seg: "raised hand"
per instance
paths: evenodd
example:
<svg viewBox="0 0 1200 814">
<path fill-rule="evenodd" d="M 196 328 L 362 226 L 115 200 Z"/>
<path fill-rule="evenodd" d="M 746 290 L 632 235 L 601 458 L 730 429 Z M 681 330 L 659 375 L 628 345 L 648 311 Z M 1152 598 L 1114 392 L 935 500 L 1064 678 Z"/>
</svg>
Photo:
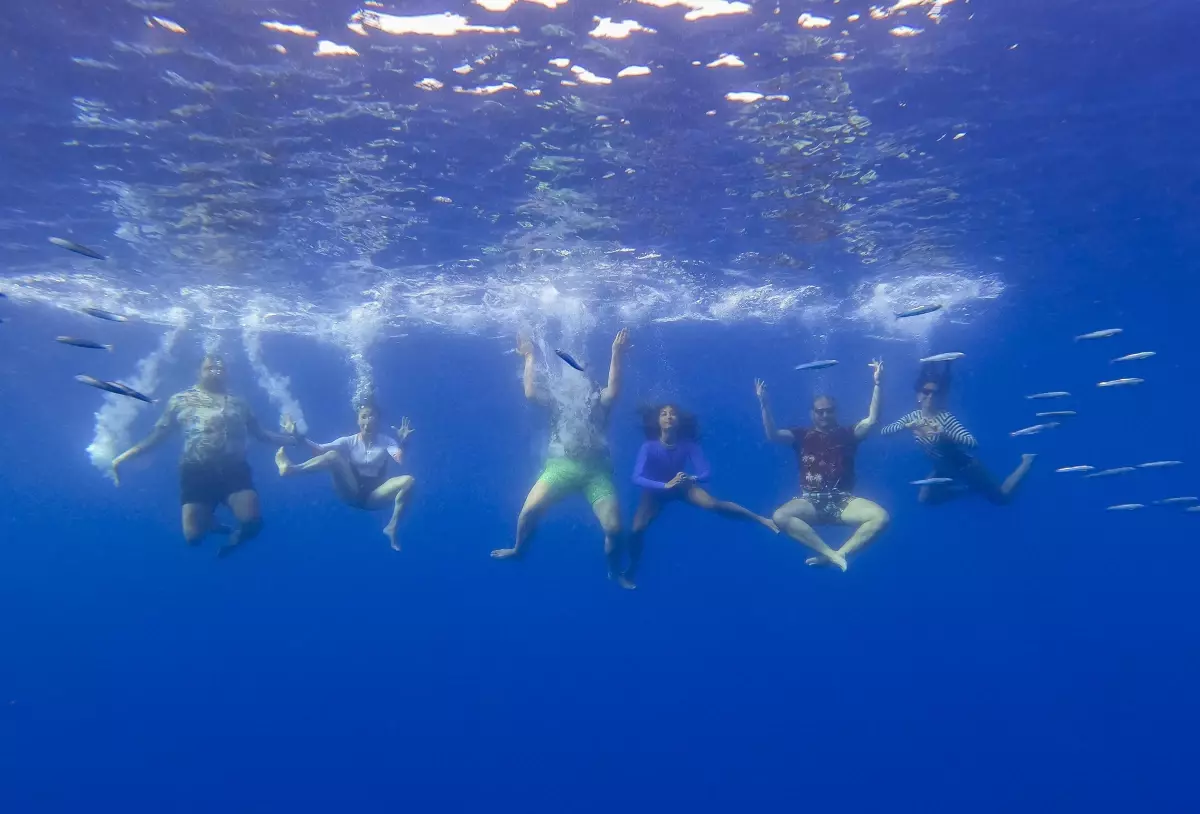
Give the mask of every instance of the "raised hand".
<svg viewBox="0 0 1200 814">
<path fill-rule="evenodd" d="M 403 443 L 408 439 L 406 438 L 415 431 L 412 426 L 408 417 L 402 417 L 401 423 L 398 427 L 394 426 L 392 428 L 400 442 Z"/>
<path fill-rule="evenodd" d="M 613 352 L 616 354 L 622 353 L 633 347 L 629 343 L 629 333 L 627 328 L 622 328 L 616 335 L 613 342 Z"/>
<path fill-rule="evenodd" d="M 879 385 L 881 382 L 883 367 L 883 363 L 881 359 L 876 359 L 869 363 L 869 367 L 873 368 L 873 380 L 875 385 Z"/>
<path fill-rule="evenodd" d="M 534 352 L 533 345 L 529 338 L 523 334 L 518 334 L 517 345 L 517 352 L 523 357 L 527 358 L 533 355 Z"/>
<path fill-rule="evenodd" d="M 765 381 L 761 379 L 755 379 L 755 392 L 760 401 L 767 397 L 767 386 Z"/>
</svg>

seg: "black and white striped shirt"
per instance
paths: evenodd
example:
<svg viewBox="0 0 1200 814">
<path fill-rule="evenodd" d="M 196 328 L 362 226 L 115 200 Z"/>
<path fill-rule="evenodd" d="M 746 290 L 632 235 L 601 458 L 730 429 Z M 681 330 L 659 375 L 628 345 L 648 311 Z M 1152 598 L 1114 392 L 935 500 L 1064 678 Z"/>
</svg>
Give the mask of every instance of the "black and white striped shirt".
<svg viewBox="0 0 1200 814">
<path fill-rule="evenodd" d="M 880 434 L 889 435 L 922 423 L 936 427 L 938 431 L 928 436 L 915 435 L 916 440 L 930 457 L 939 458 L 943 457 L 943 450 L 939 448 L 949 442 L 961 448 L 972 449 L 977 448 L 977 442 L 973 435 L 948 411 L 941 411 L 931 418 L 925 418 L 919 409 L 906 415 L 899 420 L 883 428 Z"/>
</svg>

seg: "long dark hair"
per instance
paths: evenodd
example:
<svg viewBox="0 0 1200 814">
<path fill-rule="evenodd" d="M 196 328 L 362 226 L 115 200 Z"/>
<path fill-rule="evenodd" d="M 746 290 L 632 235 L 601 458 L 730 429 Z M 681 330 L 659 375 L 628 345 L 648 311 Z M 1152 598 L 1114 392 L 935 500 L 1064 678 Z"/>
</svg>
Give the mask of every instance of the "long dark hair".
<svg viewBox="0 0 1200 814">
<path fill-rule="evenodd" d="M 937 384 L 939 389 L 935 400 L 944 400 L 947 396 L 951 387 L 952 379 L 950 362 L 927 362 L 922 365 L 914 383 L 914 391 L 921 392 L 927 383 Z"/>
<path fill-rule="evenodd" d="M 678 417 L 676 433 L 678 439 L 683 440 L 696 441 L 699 436 L 697 416 L 681 408 L 678 404 L 671 402 L 655 405 L 642 406 L 639 410 L 641 416 L 645 437 L 650 440 L 660 439 L 661 433 L 658 421 L 661 411 L 667 407 L 673 408 Z"/>
</svg>

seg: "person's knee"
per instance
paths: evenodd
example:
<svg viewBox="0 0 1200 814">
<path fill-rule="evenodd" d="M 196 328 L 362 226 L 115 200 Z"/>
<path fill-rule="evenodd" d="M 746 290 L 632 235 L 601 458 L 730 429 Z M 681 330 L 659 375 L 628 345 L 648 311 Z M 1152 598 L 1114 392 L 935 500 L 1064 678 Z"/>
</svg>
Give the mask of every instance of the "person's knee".
<svg viewBox="0 0 1200 814">
<path fill-rule="evenodd" d="M 772 519 L 776 526 L 781 527 L 785 525 L 791 518 L 791 515 L 786 512 L 781 508 L 774 511 Z"/>
<path fill-rule="evenodd" d="M 615 537 L 621 533 L 621 526 L 619 517 L 614 516 L 610 517 L 600 517 L 601 526 L 606 536 L 611 537 Z"/>
<path fill-rule="evenodd" d="M 206 530 L 202 527 L 196 524 L 184 524 L 183 529 L 183 534 L 186 544 L 191 545 L 196 545 L 200 543 L 206 534 Z"/>
<path fill-rule="evenodd" d="M 890 525 L 891 521 L 890 515 L 885 509 L 880 508 L 871 522 L 876 525 L 878 529 L 882 531 Z"/>
</svg>

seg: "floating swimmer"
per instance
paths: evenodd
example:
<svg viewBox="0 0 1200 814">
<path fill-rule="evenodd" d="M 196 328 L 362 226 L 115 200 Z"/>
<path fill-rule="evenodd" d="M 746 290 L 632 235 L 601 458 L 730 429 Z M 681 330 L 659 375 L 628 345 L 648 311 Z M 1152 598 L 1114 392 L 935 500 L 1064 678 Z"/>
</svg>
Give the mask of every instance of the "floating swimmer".
<svg viewBox="0 0 1200 814">
<path fill-rule="evenodd" d="M 1112 328 L 1110 329 L 1105 329 L 1083 334 L 1075 337 L 1075 341 L 1088 340 L 1093 340 L 1107 338 L 1118 335 L 1124 331 L 1120 328 Z"/>
<path fill-rule="evenodd" d="M 1026 399 L 1031 400 L 1040 400 L 1068 397 L 1072 394 L 1066 391 L 1047 391 L 1026 396 Z"/>
<path fill-rule="evenodd" d="M 1059 426 L 1059 422 L 1046 422 L 1048 423 L 1039 424 L 1024 428 L 1020 430 L 1010 433 L 1010 437 L 1018 437 L 1038 434 L 1045 430 L 1054 428 Z"/>
<path fill-rule="evenodd" d="M 554 353 L 567 364 L 571 367 L 580 372 L 584 372 L 585 368 L 569 353 L 563 350 L 556 349 Z"/>
<path fill-rule="evenodd" d="M 838 364 L 838 360 L 819 360 L 811 362 L 805 363 L 796 366 L 794 369 L 798 371 L 807 370 L 817 370 L 829 368 Z"/>
<path fill-rule="evenodd" d="M 1122 378 L 1108 381 L 1099 382 L 1096 386 L 1102 388 L 1111 387 L 1136 385 L 1144 382 L 1144 379 L 1140 378 Z"/>
<path fill-rule="evenodd" d="M 154 400 L 135 390 L 119 382 L 112 382 L 97 379 L 93 377 L 81 374 L 76 376 L 75 380 L 88 385 L 114 394 L 127 396 L 148 403 L 154 403 Z"/>
<path fill-rule="evenodd" d="M 1156 352 L 1148 352 L 1138 352 L 1129 354 L 1110 360 L 1113 363 L 1131 361 L 1141 360 L 1150 358 L 1156 355 Z"/>
<path fill-rule="evenodd" d="M 106 259 L 105 256 L 90 248 L 70 240 L 56 237 L 52 237 L 48 239 L 52 244 L 87 257 L 100 260 Z"/>
<path fill-rule="evenodd" d="M 127 322 L 129 318 L 103 309 L 92 307 L 85 307 L 78 310 L 85 314 L 108 321 L 117 322 Z"/>
<path fill-rule="evenodd" d="M 1129 503 L 1127 504 L 1120 504 L 1107 507 L 1107 511 L 1127 511 L 1136 510 L 1144 508 L 1144 504 L 1136 503 Z"/>
<path fill-rule="evenodd" d="M 1062 410 L 1058 411 L 1051 411 L 1037 412 L 1034 417 L 1072 417 L 1077 416 L 1077 411 L 1069 410 Z"/>
<path fill-rule="evenodd" d="M 55 341 L 64 344 L 82 348 L 106 350 L 111 352 L 114 345 L 98 343 L 90 340 L 66 336 L 58 336 Z"/>
<path fill-rule="evenodd" d="M 958 352 L 950 352 L 933 355 L 918 360 L 923 363 L 951 362 L 963 358 L 966 353 Z"/>
<path fill-rule="evenodd" d="M 918 316 L 935 312 L 942 309 L 942 305 L 938 303 L 933 303 L 914 307 L 894 314 L 896 319 L 900 319 Z"/>
<path fill-rule="evenodd" d="M 1078 465 L 1074 466 L 1069 466 L 1060 468 L 1055 470 L 1056 473 L 1065 473 L 1088 472 L 1094 471 L 1095 467 L 1088 465 Z"/>
<path fill-rule="evenodd" d="M 1159 460 L 1136 465 L 1139 468 L 1147 469 L 1158 468 L 1164 468 L 1182 465 L 1183 461 L 1173 460 Z"/>
</svg>

